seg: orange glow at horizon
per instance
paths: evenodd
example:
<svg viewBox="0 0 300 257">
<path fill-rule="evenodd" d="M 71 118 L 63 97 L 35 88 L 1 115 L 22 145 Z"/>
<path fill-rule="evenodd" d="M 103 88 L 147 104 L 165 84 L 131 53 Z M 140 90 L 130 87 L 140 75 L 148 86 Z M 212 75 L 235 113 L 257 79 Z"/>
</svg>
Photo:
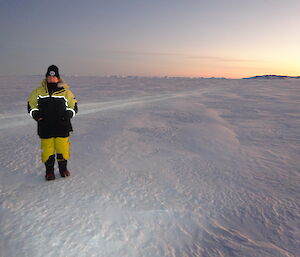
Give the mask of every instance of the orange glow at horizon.
<svg viewBox="0 0 300 257">
<path fill-rule="evenodd" d="M 257 61 L 241 61 L 232 61 L 202 61 L 191 63 L 186 62 L 186 67 L 175 68 L 172 73 L 178 76 L 191 77 L 218 77 L 231 78 L 235 79 L 255 76 L 264 75 L 277 75 L 296 76 L 300 76 L 300 63 L 295 57 L 291 58 L 285 57 L 277 58 L 275 57 L 262 59 L 265 57 L 263 55 L 260 60 L 257 57 Z"/>
<path fill-rule="evenodd" d="M 271 47 L 264 53 L 262 49 L 253 49 L 248 53 L 241 50 L 245 49 L 237 49 L 235 51 L 220 48 L 213 56 L 207 48 L 207 54 L 202 53 L 196 49 L 181 51 L 170 50 L 165 52 L 152 51 L 116 51 L 116 56 L 124 62 L 120 63 L 110 63 L 111 67 L 115 70 L 116 74 L 125 75 L 141 76 L 198 77 L 220 77 L 237 79 L 261 75 L 275 75 L 300 76 L 300 65 L 295 55 L 292 51 L 283 54 L 279 54 L 275 47 L 272 51 Z"/>
</svg>

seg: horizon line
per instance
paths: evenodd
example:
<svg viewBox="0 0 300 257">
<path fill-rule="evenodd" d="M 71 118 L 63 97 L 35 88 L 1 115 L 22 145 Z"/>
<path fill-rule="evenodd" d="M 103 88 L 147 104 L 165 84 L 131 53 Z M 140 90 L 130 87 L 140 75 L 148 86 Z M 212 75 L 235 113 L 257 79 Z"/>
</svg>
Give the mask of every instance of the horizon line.
<svg viewBox="0 0 300 257">
<path fill-rule="evenodd" d="M 107 75 L 88 75 L 70 74 L 66 74 L 62 73 L 60 77 L 92 77 L 107 78 L 111 77 L 122 78 L 177 78 L 198 79 L 236 79 L 236 80 L 249 78 L 269 76 L 285 77 L 292 78 L 299 78 L 300 76 L 300 75 L 287 75 L 269 74 L 257 75 L 242 77 L 237 78 L 220 76 L 180 76 L 172 75 L 174 76 L 166 75 L 119 75 L 115 74 Z M 13 74 L 0 74 L 0 76 L 14 77 L 31 76 L 36 76 L 43 77 L 46 75 L 42 74 L 19 74 L 21 75 Z"/>
</svg>

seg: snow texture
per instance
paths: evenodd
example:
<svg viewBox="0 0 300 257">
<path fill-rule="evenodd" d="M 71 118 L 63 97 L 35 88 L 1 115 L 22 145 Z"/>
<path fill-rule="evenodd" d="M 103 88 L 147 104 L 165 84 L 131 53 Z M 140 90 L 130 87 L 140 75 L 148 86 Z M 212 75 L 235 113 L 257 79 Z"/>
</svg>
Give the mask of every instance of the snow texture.
<svg viewBox="0 0 300 257">
<path fill-rule="evenodd" d="M 39 140 L 36 134 L 36 124 L 26 112 L 26 101 L 29 94 L 38 84 L 41 76 L 6 77 L 0 76 L 0 144 L 1 148 L 0 167 L 0 257 L 40 257 L 44 256 L 67 257 L 75 256 L 86 257 L 176 257 L 295 257 L 300 256 L 300 203 L 299 199 L 300 143 L 300 88 L 298 80 L 233 80 L 166 78 L 129 78 L 65 77 L 79 103 L 79 113 L 73 120 L 74 133 L 71 138 L 72 153 L 69 166 L 72 173 L 70 178 L 60 178 L 50 182 L 44 181 L 44 167 L 40 160 Z"/>
</svg>

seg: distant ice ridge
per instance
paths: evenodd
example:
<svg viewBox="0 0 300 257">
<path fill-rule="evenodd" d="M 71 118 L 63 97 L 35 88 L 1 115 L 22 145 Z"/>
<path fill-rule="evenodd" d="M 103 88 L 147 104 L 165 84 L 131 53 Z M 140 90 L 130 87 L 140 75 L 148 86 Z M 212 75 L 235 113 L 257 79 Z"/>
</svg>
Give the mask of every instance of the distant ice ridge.
<svg viewBox="0 0 300 257">
<path fill-rule="evenodd" d="M 300 79 L 300 76 L 292 76 L 276 75 L 261 75 L 259 76 L 255 76 L 247 78 L 243 78 L 246 79 L 289 79 L 287 78 L 294 79 Z"/>
</svg>

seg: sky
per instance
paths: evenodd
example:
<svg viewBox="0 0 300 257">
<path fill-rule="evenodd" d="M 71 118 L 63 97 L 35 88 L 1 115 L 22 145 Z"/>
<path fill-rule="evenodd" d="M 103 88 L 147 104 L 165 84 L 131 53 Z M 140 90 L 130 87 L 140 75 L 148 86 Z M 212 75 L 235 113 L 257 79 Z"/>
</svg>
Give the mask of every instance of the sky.
<svg viewBox="0 0 300 257">
<path fill-rule="evenodd" d="M 54 64 L 60 68 L 60 72 L 65 75 L 102 76 L 118 75 L 123 76 L 166 76 L 239 78 L 267 74 L 289 75 L 296 76 L 300 75 L 300 15 L 300 0 L 143 0 L 87 0 L 83 1 L 73 0 L 0 0 L 0 75 L 29 75 L 44 74 L 49 65 Z"/>
</svg>

